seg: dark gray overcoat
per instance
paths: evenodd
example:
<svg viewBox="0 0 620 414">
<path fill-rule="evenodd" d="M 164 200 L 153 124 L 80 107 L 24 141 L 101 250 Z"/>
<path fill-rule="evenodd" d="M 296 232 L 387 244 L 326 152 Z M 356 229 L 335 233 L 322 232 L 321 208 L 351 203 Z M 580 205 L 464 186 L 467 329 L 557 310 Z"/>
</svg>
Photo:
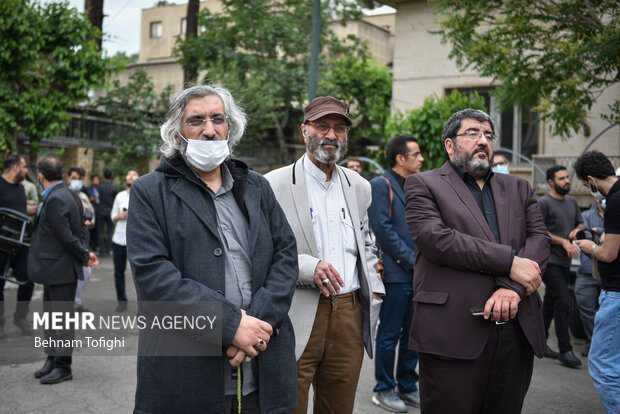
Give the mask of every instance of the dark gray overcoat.
<svg viewBox="0 0 620 414">
<path fill-rule="evenodd" d="M 222 252 L 223 243 L 218 234 L 215 207 L 204 183 L 190 170 L 182 159 L 177 157 L 169 160 L 164 157 L 156 170 L 140 178 L 132 185 L 127 226 L 127 249 L 139 301 L 219 301 L 222 306 L 222 355 L 231 343 L 241 319 L 240 309 L 225 299 L 225 258 Z M 296 407 L 296 366 L 293 329 L 288 314 L 297 279 L 298 267 L 295 237 L 267 181 L 240 161 L 231 160 L 226 163 L 234 179 L 233 193 L 238 204 L 248 220 L 252 267 L 252 298 L 247 314 L 270 323 L 275 330 L 266 350 L 257 356 L 259 399 L 262 413 L 287 413 Z M 135 413 L 224 413 L 224 364 L 228 363 L 226 357 L 153 357 L 139 356 Z"/>
</svg>

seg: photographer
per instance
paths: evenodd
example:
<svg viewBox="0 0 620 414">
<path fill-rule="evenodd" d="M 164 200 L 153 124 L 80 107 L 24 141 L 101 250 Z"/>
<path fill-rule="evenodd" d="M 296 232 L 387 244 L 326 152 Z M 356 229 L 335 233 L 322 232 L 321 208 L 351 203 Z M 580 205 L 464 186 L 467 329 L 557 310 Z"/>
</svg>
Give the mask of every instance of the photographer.
<svg viewBox="0 0 620 414">
<path fill-rule="evenodd" d="M 585 252 L 581 250 L 580 265 L 575 282 L 575 295 L 580 316 L 587 340 L 586 346 L 581 355 L 584 357 L 588 356 L 594 325 L 595 314 L 598 308 L 598 298 L 600 294 L 601 286 L 600 281 L 593 278 L 593 265 L 590 256 Z M 582 213 L 584 224 L 586 228 L 579 231 L 576 236 L 576 239 L 588 239 L 598 241 L 604 230 L 604 224 L 603 220 L 605 208 L 604 200 L 595 200 L 591 209 Z"/>
<path fill-rule="evenodd" d="M 82 204 L 83 209 L 84 223 L 85 227 L 89 231 L 85 231 L 85 235 L 86 245 L 89 245 L 90 231 L 95 227 L 95 213 L 94 208 L 89 199 L 88 195 L 83 192 L 83 179 L 85 175 L 85 171 L 84 168 L 73 166 L 68 169 L 68 187 L 77 194 Z M 87 311 L 82 305 L 82 301 L 81 297 L 91 275 L 91 268 L 85 265 L 83 268 L 84 275 L 84 279 L 79 279 L 77 285 L 75 296 L 75 309 L 78 311 Z"/>
<path fill-rule="evenodd" d="M 606 200 L 606 207 L 604 215 L 604 231 L 599 244 L 585 238 L 576 242 L 582 250 L 591 256 L 600 276 L 602 289 L 599 301 L 600 306 L 596 316 L 589 357 L 589 371 L 596 389 L 607 413 L 617 413 L 620 409 L 620 343 L 620 180 L 615 176 L 614 169 L 609 159 L 599 151 L 589 151 L 579 157 L 575 163 L 574 168 L 577 176 L 597 200 Z"/>
</svg>

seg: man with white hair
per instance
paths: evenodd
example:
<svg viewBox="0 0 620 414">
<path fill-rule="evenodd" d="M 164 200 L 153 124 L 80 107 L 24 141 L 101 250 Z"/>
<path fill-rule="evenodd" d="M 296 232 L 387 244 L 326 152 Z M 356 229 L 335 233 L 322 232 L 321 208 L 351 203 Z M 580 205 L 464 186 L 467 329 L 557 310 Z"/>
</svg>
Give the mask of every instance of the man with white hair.
<svg viewBox="0 0 620 414">
<path fill-rule="evenodd" d="M 266 180 L 243 163 L 230 157 L 231 150 L 244 134 L 247 116 L 237 105 L 229 91 L 218 85 L 199 85 L 184 90 L 172 99 L 167 119 L 161 129 L 163 158 L 155 171 L 139 178 L 132 185 L 126 236 L 127 248 L 139 302 L 158 301 L 192 303 L 216 303 L 221 309 L 219 339 L 208 330 L 180 331 L 198 349 L 213 345 L 227 356 L 181 355 L 177 353 L 151 357 L 142 355 L 138 357 L 138 380 L 134 412 L 232 413 L 243 407 L 244 412 L 288 413 L 296 407 L 296 378 L 293 329 L 288 314 L 296 281 L 297 253 L 294 235 Z M 140 331 L 140 345 L 158 347 L 162 343 L 148 340 L 147 332 Z"/>
</svg>

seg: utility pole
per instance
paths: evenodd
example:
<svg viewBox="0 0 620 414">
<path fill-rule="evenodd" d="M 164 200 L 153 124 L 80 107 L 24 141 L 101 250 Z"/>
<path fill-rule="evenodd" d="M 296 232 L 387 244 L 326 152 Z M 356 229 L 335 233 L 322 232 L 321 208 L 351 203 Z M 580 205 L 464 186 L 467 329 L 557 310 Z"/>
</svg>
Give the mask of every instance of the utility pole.
<svg viewBox="0 0 620 414">
<path fill-rule="evenodd" d="M 312 37 L 311 50 L 309 74 L 309 99 L 310 101 L 316 97 L 317 88 L 318 66 L 318 58 L 320 42 L 321 9 L 321 0 L 314 0 L 312 23 Z"/>
<path fill-rule="evenodd" d="M 98 48 L 100 51 L 102 48 L 102 27 L 104 15 L 103 12 L 103 6 L 104 0 L 84 0 L 84 8 L 87 14 L 88 19 L 92 25 L 100 30 L 99 36 L 97 40 Z"/>
</svg>

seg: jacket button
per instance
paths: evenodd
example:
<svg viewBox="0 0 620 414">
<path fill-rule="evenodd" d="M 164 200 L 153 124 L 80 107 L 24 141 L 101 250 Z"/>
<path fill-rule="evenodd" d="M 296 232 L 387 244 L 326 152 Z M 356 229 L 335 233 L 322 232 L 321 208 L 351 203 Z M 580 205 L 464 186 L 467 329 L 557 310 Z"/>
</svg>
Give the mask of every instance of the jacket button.
<svg viewBox="0 0 620 414">
<path fill-rule="evenodd" d="M 223 253 L 221 248 L 215 248 L 213 252 L 216 257 L 218 257 L 222 255 L 222 253 Z"/>
</svg>

